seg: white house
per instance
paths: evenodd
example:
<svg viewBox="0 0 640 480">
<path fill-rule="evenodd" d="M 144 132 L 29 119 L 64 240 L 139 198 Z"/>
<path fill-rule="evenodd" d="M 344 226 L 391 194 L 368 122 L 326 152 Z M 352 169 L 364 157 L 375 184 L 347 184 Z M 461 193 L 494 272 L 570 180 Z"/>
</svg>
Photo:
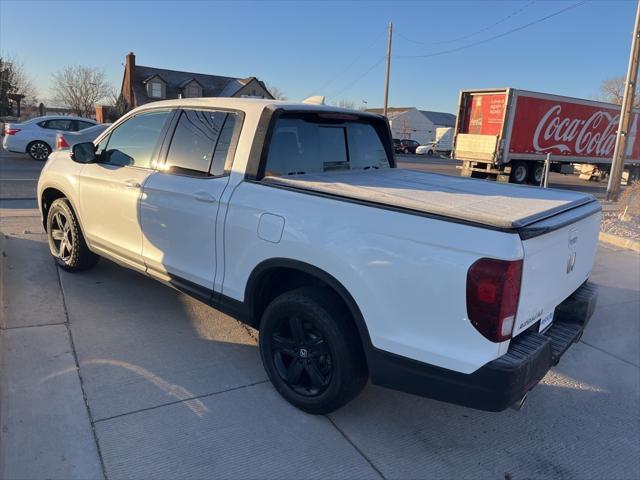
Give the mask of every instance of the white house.
<svg viewBox="0 0 640 480">
<path fill-rule="evenodd" d="M 388 108 L 387 114 L 393 138 L 415 140 L 421 144 L 425 144 L 435 140 L 436 128 L 441 127 L 454 127 L 456 118 L 455 115 L 448 113 L 419 110 L 414 107 L 405 107 L 401 108 Z M 366 111 L 382 114 L 384 109 L 377 108 L 375 109 L 369 109 Z"/>
</svg>

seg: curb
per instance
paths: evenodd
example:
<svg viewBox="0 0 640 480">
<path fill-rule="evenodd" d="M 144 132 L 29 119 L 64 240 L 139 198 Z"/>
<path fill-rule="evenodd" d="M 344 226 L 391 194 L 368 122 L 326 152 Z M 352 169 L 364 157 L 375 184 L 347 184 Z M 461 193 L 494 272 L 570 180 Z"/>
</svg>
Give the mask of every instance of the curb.
<svg viewBox="0 0 640 480">
<path fill-rule="evenodd" d="M 599 232 L 599 241 L 604 243 L 631 250 L 640 253 L 640 241 L 637 241 L 622 237 L 602 232 Z"/>
</svg>

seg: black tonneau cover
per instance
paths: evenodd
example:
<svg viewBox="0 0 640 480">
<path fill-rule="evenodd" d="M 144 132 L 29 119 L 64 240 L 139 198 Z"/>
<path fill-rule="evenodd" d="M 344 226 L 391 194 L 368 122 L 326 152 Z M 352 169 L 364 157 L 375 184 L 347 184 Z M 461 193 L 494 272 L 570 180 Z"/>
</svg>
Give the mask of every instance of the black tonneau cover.
<svg viewBox="0 0 640 480">
<path fill-rule="evenodd" d="M 340 171 L 263 178 L 268 183 L 348 199 L 365 202 L 378 206 L 401 209 L 410 212 L 436 216 L 495 229 L 513 231 L 527 237 L 535 236 L 576 221 L 601 209 L 593 196 L 584 193 L 501 183 L 395 168 L 378 170 Z"/>
</svg>

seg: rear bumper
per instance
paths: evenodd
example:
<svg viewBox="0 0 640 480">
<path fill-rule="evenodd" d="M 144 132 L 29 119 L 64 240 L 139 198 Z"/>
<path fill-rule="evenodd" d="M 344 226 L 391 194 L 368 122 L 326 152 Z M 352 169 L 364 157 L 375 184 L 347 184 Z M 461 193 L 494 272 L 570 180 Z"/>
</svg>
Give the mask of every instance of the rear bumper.
<svg viewBox="0 0 640 480">
<path fill-rule="evenodd" d="M 465 374 L 433 366 L 378 350 L 370 357 L 370 367 L 373 383 L 386 387 L 486 411 L 501 411 L 517 402 L 543 378 L 550 368 L 557 364 L 562 356 L 573 343 L 578 341 L 595 309 L 597 298 L 597 286 L 586 283 L 556 308 L 553 323 L 545 333 L 526 331 L 511 340 L 507 353 L 470 374 Z"/>
</svg>

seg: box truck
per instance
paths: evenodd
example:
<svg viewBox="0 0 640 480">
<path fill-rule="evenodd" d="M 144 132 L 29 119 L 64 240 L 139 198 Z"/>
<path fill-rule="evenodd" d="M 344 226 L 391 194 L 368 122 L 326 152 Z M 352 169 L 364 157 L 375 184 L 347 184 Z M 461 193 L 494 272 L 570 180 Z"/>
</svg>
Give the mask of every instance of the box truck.
<svg viewBox="0 0 640 480">
<path fill-rule="evenodd" d="M 594 176 L 604 176 L 609 171 L 613 155 L 620 113 L 620 105 L 509 88 L 480 90 L 462 90 L 459 96 L 459 105 L 454 138 L 452 157 L 462 161 L 461 175 L 482 178 L 494 178 L 503 182 L 540 184 L 543 175 L 545 159 L 549 153 L 552 171 L 568 173 L 573 171 L 573 164 L 586 164 L 594 166 Z M 637 179 L 640 173 L 640 141 L 638 137 L 638 112 L 634 110 L 625 157 L 625 168 L 630 179 Z"/>
</svg>

